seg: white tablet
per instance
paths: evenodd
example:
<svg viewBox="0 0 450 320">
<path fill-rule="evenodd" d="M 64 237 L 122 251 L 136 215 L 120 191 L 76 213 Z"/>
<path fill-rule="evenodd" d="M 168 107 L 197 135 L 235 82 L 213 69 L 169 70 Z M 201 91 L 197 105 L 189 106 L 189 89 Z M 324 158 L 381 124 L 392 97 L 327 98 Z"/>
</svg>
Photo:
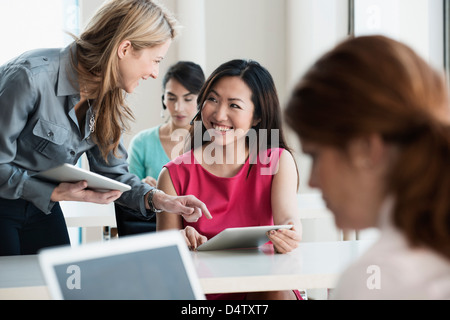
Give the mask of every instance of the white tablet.
<svg viewBox="0 0 450 320">
<path fill-rule="evenodd" d="M 132 189 L 129 185 L 120 182 L 103 176 L 99 174 L 66 163 L 62 165 L 49 170 L 38 173 L 36 177 L 54 182 L 76 182 L 84 180 L 88 181 L 88 188 L 98 191 L 103 192 L 113 190 L 118 190 L 123 192 Z"/>
<path fill-rule="evenodd" d="M 238 228 L 227 228 L 201 245 L 197 249 L 198 251 L 221 250 L 227 249 L 246 248 L 253 248 L 264 244 L 269 241 L 266 233 L 271 230 L 284 229 L 291 229 L 294 225 L 273 225 L 269 226 L 242 227 Z"/>
</svg>

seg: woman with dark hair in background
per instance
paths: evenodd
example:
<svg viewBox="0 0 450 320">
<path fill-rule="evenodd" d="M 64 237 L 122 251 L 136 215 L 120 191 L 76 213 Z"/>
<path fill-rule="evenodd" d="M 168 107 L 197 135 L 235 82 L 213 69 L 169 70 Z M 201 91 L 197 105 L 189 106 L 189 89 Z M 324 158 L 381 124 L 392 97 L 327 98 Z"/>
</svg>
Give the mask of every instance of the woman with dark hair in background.
<svg viewBox="0 0 450 320">
<path fill-rule="evenodd" d="M 197 111 L 197 98 L 205 79 L 204 73 L 199 65 L 188 61 L 180 61 L 169 68 L 163 79 L 162 115 L 166 109 L 170 114 L 170 118 L 166 123 L 140 132 L 132 139 L 129 149 L 129 171 L 135 174 L 141 179 L 152 186 L 156 187 L 156 180 L 164 165 L 174 158 L 180 155 L 184 145 L 184 138 L 187 134 L 190 128 L 190 123 Z M 181 148 L 174 149 L 178 144 Z"/>
<path fill-rule="evenodd" d="M 450 113 L 447 87 L 442 74 L 435 71 L 411 49 L 404 44 L 382 36 L 369 36 L 346 40 L 317 61 L 300 81 L 294 90 L 286 111 L 286 120 L 299 136 L 303 151 L 311 156 L 313 161 L 309 185 L 321 189 L 327 207 L 334 213 L 337 226 L 343 229 L 360 229 L 375 227 L 380 228 L 380 238 L 360 259 L 344 273 L 332 296 L 337 299 L 450 299 Z"/>
</svg>

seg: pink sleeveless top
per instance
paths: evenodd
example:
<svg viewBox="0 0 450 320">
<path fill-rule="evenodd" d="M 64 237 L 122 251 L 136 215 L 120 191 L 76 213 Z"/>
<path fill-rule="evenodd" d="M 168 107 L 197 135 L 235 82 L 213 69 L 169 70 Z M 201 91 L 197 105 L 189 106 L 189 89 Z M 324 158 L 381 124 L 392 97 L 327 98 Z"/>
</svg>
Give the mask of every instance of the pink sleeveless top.
<svg viewBox="0 0 450 320">
<path fill-rule="evenodd" d="M 273 177 L 278 167 L 279 158 L 283 149 L 277 148 L 263 151 L 257 159 L 248 159 L 238 173 L 233 177 L 228 178 L 215 176 L 202 167 L 195 158 L 192 151 L 187 152 L 166 165 L 175 189 L 178 195 L 193 195 L 205 203 L 214 219 L 210 220 L 202 217 L 195 223 L 188 223 L 183 220 L 184 226 L 190 225 L 209 239 L 226 228 L 268 225 L 273 225 L 273 219 L 271 205 L 271 188 Z M 250 172 L 248 172 L 251 164 L 252 166 Z"/>
<path fill-rule="evenodd" d="M 188 223 L 183 219 L 183 226 L 192 226 L 201 234 L 209 239 L 225 229 L 232 227 L 242 227 L 268 225 L 273 225 L 273 219 L 271 203 L 271 190 L 273 178 L 277 171 L 279 159 L 284 149 L 280 148 L 273 148 L 261 152 L 256 160 L 249 157 L 238 173 L 233 177 L 228 178 L 215 176 L 202 167 L 195 158 L 192 151 L 187 152 L 165 165 L 168 170 L 175 189 L 178 195 L 187 195 L 192 194 L 205 203 L 213 217 L 212 221 L 202 217 L 195 223 Z M 242 300 L 246 298 L 246 293 L 231 293 L 227 294 L 207 294 L 207 300 L 215 299 Z M 293 290 L 298 300 L 302 299 L 298 290 Z M 249 173 L 250 164 L 251 168 Z"/>
</svg>

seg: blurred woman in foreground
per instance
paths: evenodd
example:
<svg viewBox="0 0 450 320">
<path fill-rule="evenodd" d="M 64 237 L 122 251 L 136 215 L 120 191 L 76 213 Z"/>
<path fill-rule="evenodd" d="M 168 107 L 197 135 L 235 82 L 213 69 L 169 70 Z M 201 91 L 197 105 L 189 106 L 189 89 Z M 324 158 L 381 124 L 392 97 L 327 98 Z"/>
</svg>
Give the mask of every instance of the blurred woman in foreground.
<svg viewBox="0 0 450 320">
<path fill-rule="evenodd" d="M 380 238 L 360 259 L 344 273 L 334 293 L 335 299 L 450 299 L 450 114 L 447 88 L 443 76 L 434 70 L 412 50 L 403 44 L 382 36 L 368 36 L 350 39 L 340 44 L 317 61 L 296 86 L 286 111 L 286 120 L 299 136 L 304 152 L 312 156 L 313 164 L 309 185 L 321 189 L 325 202 L 335 216 L 337 227 L 344 229 L 360 229 L 377 226 L 381 229 Z"/>
</svg>

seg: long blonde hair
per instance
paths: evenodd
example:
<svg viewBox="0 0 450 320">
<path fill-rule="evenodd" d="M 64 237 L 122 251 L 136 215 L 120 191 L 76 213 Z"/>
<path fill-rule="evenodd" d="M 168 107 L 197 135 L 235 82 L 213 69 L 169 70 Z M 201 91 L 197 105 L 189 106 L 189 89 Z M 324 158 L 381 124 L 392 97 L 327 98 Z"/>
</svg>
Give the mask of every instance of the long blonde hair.
<svg viewBox="0 0 450 320">
<path fill-rule="evenodd" d="M 89 97 L 94 97 L 93 106 L 95 114 L 95 125 L 94 138 L 106 162 L 111 150 L 115 156 L 122 132 L 128 129 L 127 121 L 134 119 L 131 109 L 126 105 L 124 91 L 118 87 L 119 76 L 117 49 L 124 40 L 129 40 L 134 50 L 138 50 L 159 45 L 177 36 L 178 22 L 168 10 L 151 0 L 111 0 L 104 3 L 90 21 L 85 30 L 75 41 L 77 47 L 76 54 L 78 77 L 81 90 L 86 90 L 85 94 Z"/>
</svg>

